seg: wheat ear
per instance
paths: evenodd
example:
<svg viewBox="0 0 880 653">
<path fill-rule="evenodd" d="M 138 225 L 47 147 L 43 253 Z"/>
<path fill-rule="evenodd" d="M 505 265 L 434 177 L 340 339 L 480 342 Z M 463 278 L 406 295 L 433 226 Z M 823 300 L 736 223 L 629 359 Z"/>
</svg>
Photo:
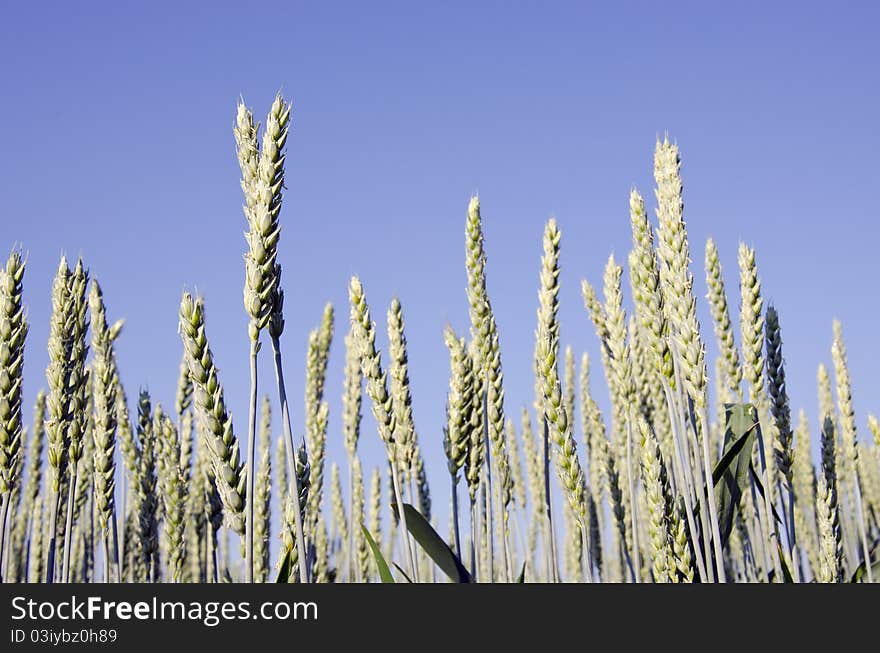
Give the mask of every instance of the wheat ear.
<svg viewBox="0 0 880 653">
<path fill-rule="evenodd" d="M 0 270 L 0 494 L 2 498 L 0 517 L 0 579 L 8 578 L 9 561 L 4 558 L 7 546 L 7 525 L 10 515 L 14 489 L 19 482 L 22 437 L 23 433 L 21 404 L 24 346 L 28 328 L 22 303 L 22 282 L 26 266 L 19 251 L 12 251 L 4 268 Z"/>
<path fill-rule="evenodd" d="M 546 225 L 543 242 L 544 253 L 542 258 L 540 299 L 540 307 L 538 311 L 538 364 L 542 386 L 544 419 L 551 438 L 557 447 L 556 464 L 559 479 L 580 528 L 586 556 L 586 580 L 592 583 L 592 563 L 589 556 L 585 494 L 586 485 L 569 419 L 563 404 L 557 359 L 559 354 L 558 294 L 559 290 L 559 249 L 561 234 L 557 227 L 555 219 L 551 218 Z M 548 516 L 550 511 L 548 500 Z"/>
<path fill-rule="evenodd" d="M 816 580 L 823 583 L 839 583 L 842 579 L 842 565 L 843 551 L 837 491 L 837 475 L 835 467 L 835 431 L 831 415 L 824 416 L 821 438 L 821 447 L 822 473 L 818 475 L 817 484 L 816 513 L 820 544 L 820 554 Z"/>
<path fill-rule="evenodd" d="M 761 285 L 758 277 L 754 249 L 740 242 L 738 253 L 741 299 L 740 314 L 743 357 L 743 373 L 749 387 L 749 400 L 757 408 L 759 416 L 764 415 L 767 408 L 766 390 L 764 380 L 763 340 L 764 336 L 763 299 L 761 293 Z M 767 531 L 769 540 L 767 544 L 772 556 L 777 578 L 781 578 L 781 565 L 778 552 L 778 534 L 772 511 L 775 492 L 776 463 L 774 454 L 765 441 L 762 430 L 758 430 L 758 450 L 765 491 L 761 517 Z"/>
<path fill-rule="evenodd" d="M 766 339 L 767 385 L 770 407 L 770 411 L 775 427 L 773 444 L 777 470 L 785 481 L 788 498 L 788 531 L 789 553 L 792 562 L 794 581 L 800 583 L 800 570 L 797 561 L 797 543 L 795 523 L 795 500 L 792 463 L 793 459 L 793 435 L 782 350 L 782 339 L 778 313 L 771 304 L 767 309 L 765 325 Z"/>
<path fill-rule="evenodd" d="M 367 393 L 372 402 L 372 411 L 377 423 L 380 437 L 386 446 L 389 461 L 398 459 L 397 446 L 393 438 L 396 429 L 392 398 L 388 392 L 387 376 L 382 370 L 380 354 L 376 349 L 375 338 L 375 326 L 371 319 L 369 309 L 361 282 L 357 277 L 352 277 L 349 287 L 349 296 L 351 309 L 350 316 L 352 326 L 358 342 L 362 372 L 366 380 Z M 392 471 L 395 499 L 403 526 L 402 533 L 409 564 L 409 572 L 414 575 L 415 567 L 414 557 L 410 542 L 397 472 Z"/>
<path fill-rule="evenodd" d="M 842 470 L 844 477 L 849 479 L 851 490 L 854 494 L 855 516 L 862 546 L 862 555 L 865 562 L 867 583 L 873 583 L 873 576 L 870 549 L 868 544 L 863 505 L 861 481 L 858 471 L 858 463 L 859 453 L 857 441 L 856 423 L 853 405 L 851 377 L 849 371 L 846 348 L 843 339 L 841 322 L 835 320 L 833 324 L 834 339 L 832 347 L 832 361 L 835 369 L 837 402 L 841 427 L 844 468 Z"/>
<path fill-rule="evenodd" d="M 343 443 L 346 449 L 349 467 L 349 510 L 352 526 L 349 530 L 348 557 L 346 568 L 349 579 L 359 582 L 365 577 L 365 568 L 355 558 L 355 551 L 360 554 L 362 540 L 367 546 L 359 527 L 363 519 L 363 480 L 357 453 L 357 446 L 360 434 L 362 391 L 362 373 L 353 334 L 350 330 L 345 339 L 345 362 L 342 403 L 343 413 Z M 361 488 L 359 498 L 356 490 L 355 467 L 357 465 Z M 360 512 L 356 511 L 356 503 L 360 501 Z"/>
<path fill-rule="evenodd" d="M 117 389 L 113 377 L 115 356 L 112 342 L 119 331 L 112 331 L 107 322 L 102 290 L 97 279 L 93 279 L 89 296 L 92 325 L 92 348 L 94 356 L 92 366 L 95 423 L 93 431 L 93 470 L 95 507 L 104 540 L 105 570 L 105 579 L 109 579 L 109 565 L 111 561 L 116 568 L 118 582 L 122 572 L 119 568 L 118 544 L 115 540 L 116 530 L 115 482 L 116 468 L 115 458 L 117 421 Z"/>
<path fill-rule="evenodd" d="M 62 257 L 52 285 L 52 310 L 50 324 L 48 349 L 49 353 L 49 364 L 46 371 L 49 393 L 47 397 L 46 425 L 47 443 L 47 460 L 51 473 L 52 498 L 46 507 L 49 514 L 49 532 L 47 545 L 46 582 L 53 583 L 56 565 L 57 521 L 60 509 L 60 498 L 62 487 L 66 480 L 67 467 L 68 429 L 70 421 L 70 390 L 71 342 L 72 304 L 69 299 L 70 292 L 69 281 L 71 274 L 66 258 Z"/>
<path fill-rule="evenodd" d="M 465 466 L 468 456 L 470 444 L 470 425 L 473 408 L 473 370 L 472 361 L 466 350 L 464 338 L 457 337 L 451 327 L 447 326 L 444 336 L 445 341 L 450 353 L 450 378 L 446 412 L 446 425 L 444 429 L 444 449 L 451 481 L 451 497 L 452 509 L 451 513 L 456 551 L 459 556 L 464 555 L 461 546 L 457 492 L 459 473 Z"/>
<path fill-rule="evenodd" d="M 240 459 L 238 442 L 233 430 L 232 418 L 227 412 L 223 392 L 205 330 L 205 318 L 204 303 L 201 298 L 195 298 L 186 290 L 182 297 L 179 314 L 179 328 L 187 358 L 187 363 L 194 387 L 194 397 L 197 417 L 202 427 L 211 456 L 214 479 L 224 507 L 224 517 L 228 526 L 237 533 L 243 534 L 245 530 L 245 480 Z"/>
</svg>

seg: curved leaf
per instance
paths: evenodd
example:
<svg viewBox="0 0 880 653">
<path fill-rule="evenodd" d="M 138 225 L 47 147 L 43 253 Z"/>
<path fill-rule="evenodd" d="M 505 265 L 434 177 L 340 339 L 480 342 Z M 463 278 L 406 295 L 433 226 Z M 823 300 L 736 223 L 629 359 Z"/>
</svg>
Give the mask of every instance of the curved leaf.
<svg viewBox="0 0 880 653">
<path fill-rule="evenodd" d="M 395 581 L 385 560 L 378 546 L 365 525 L 361 524 L 361 527 L 368 544 L 375 558 L 380 578 L 383 583 L 390 583 L 394 585 Z"/>
<path fill-rule="evenodd" d="M 723 547 L 728 541 L 748 476 L 752 454 L 759 424 L 756 411 L 751 404 L 725 404 L 725 424 L 724 453 L 716 465 L 712 475 L 717 497 L 719 527 Z"/>
<path fill-rule="evenodd" d="M 404 503 L 403 507 L 408 531 L 434 562 L 452 581 L 459 583 L 468 583 L 473 582 L 470 575 L 460 560 L 446 543 L 436 532 L 430 524 L 412 505 Z M 397 515 L 397 504 L 392 504 L 392 509 Z"/>
<path fill-rule="evenodd" d="M 855 571 L 850 581 L 852 583 L 861 583 L 867 576 L 866 562 L 862 560 L 862 562 Z M 876 576 L 880 577 L 880 558 L 874 559 L 879 545 L 876 545 L 871 549 L 869 558 L 873 561 L 871 565 L 872 574 Z"/>
<path fill-rule="evenodd" d="M 278 571 L 274 582 L 278 584 L 285 584 L 289 582 L 291 569 L 291 550 L 286 550 L 282 558 L 279 560 Z"/>
<path fill-rule="evenodd" d="M 397 563 L 393 562 L 392 563 L 393 565 L 408 583 L 412 584 L 412 582 L 413 582 L 405 572 Z"/>
<path fill-rule="evenodd" d="M 517 578 L 516 583 L 519 584 L 524 584 L 525 582 L 525 578 L 526 564 L 524 561 L 519 575 Z"/>
</svg>

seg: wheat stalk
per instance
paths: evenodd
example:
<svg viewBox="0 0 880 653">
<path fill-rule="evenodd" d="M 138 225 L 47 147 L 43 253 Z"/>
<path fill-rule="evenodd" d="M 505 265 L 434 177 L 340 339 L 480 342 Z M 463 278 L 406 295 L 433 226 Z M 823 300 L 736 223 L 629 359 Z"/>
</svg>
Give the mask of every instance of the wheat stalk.
<svg viewBox="0 0 880 653">
<path fill-rule="evenodd" d="M 798 421 L 795 431 L 793 463 L 792 461 L 793 474 L 794 494 L 796 498 L 795 509 L 796 532 L 800 534 L 800 541 L 807 556 L 810 568 L 814 569 L 818 568 L 818 551 L 817 547 L 818 537 L 815 519 L 816 495 L 816 476 L 812 461 L 810 429 L 805 412 L 801 410 L 798 417 Z"/>
<path fill-rule="evenodd" d="M 259 459 L 257 465 L 255 483 L 254 562 L 254 582 L 264 583 L 267 579 L 269 570 L 269 535 L 271 531 L 271 476 L 272 472 L 271 455 L 271 412 L 270 399 L 265 395 L 262 402 L 258 442 Z"/>
<path fill-rule="evenodd" d="M 44 536 L 43 509 L 44 500 L 42 496 L 37 496 L 34 502 L 30 518 L 31 526 L 28 547 L 29 554 L 28 555 L 27 578 L 27 583 L 40 583 L 45 577 L 43 562 L 45 558 L 44 553 L 44 546 L 45 540 Z"/>
<path fill-rule="evenodd" d="M 576 453 L 576 444 L 571 432 L 571 424 L 563 406 L 557 361 L 559 350 L 558 298 L 559 286 L 559 246 L 561 237 L 555 219 L 550 218 L 544 232 L 541 275 L 540 306 L 538 313 L 538 361 L 544 401 L 543 406 L 544 418 L 552 440 L 557 447 L 556 466 L 559 479 L 581 531 L 586 559 L 586 580 L 592 582 L 592 563 L 590 559 L 586 518 L 586 485 L 581 465 Z M 548 497 L 548 518 L 550 513 Z"/>
<path fill-rule="evenodd" d="M 29 564 L 29 540 L 34 526 L 32 519 L 35 504 L 40 493 L 40 486 L 43 478 L 42 467 L 43 443 L 45 435 L 45 421 L 46 393 L 42 389 L 38 391 L 35 403 L 32 427 L 29 432 L 25 484 L 21 492 L 21 498 L 17 516 L 14 527 L 13 539 L 17 549 L 20 553 L 18 559 L 19 568 L 15 577 L 22 580 L 27 579 Z"/>
<path fill-rule="evenodd" d="M 835 431 L 831 415 L 825 415 L 823 422 L 821 441 L 822 457 L 822 473 L 818 475 L 817 488 L 816 510 L 820 544 L 820 556 L 817 571 L 817 581 L 824 583 L 837 583 L 842 581 L 842 540 L 837 497 L 837 476 L 835 466 Z"/>
<path fill-rule="evenodd" d="M 78 464 L 83 455 L 83 445 L 88 411 L 85 410 L 89 385 L 88 372 L 85 367 L 87 353 L 86 334 L 88 328 L 86 292 L 88 281 L 88 274 L 79 258 L 72 274 L 68 279 L 69 291 L 67 298 L 70 305 L 68 311 L 70 318 L 68 335 L 70 339 L 70 364 L 68 370 L 69 413 L 70 417 L 66 437 L 69 477 L 62 564 L 62 580 L 69 583 L 71 535 L 73 526 L 78 486 Z"/>
<path fill-rule="evenodd" d="M 847 358 L 847 354 L 842 334 L 841 322 L 835 320 L 833 324 L 834 338 L 832 349 L 832 361 L 835 369 L 837 402 L 841 427 L 843 451 L 843 477 L 848 478 L 851 489 L 854 494 L 855 516 L 862 547 L 863 558 L 865 562 L 867 583 L 873 583 L 872 567 L 864 515 L 861 482 L 858 472 L 858 453 L 856 425 L 852 396 L 852 387 Z"/>
<path fill-rule="evenodd" d="M 761 286 L 757 273 L 754 249 L 740 242 L 738 257 L 740 276 L 741 302 L 740 312 L 743 358 L 743 373 L 749 387 L 749 400 L 757 408 L 759 416 L 765 415 L 767 404 L 764 376 L 763 341 L 764 335 L 763 300 L 761 294 Z M 767 446 L 761 430 L 758 434 L 758 450 L 765 491 L 764 496 L 762 520 L 768 532 L 768 544 L 777 578 L 781 578 L 781 565 L 777 549 L 778 535 L 775 523 L 772 519 L 772 507 L 774 500 L 776 470 L 775 455 Z"/>
<path fill-rule="evenodd" d="M 590 386 L 590 359 L 585 351 L 581 356 L 580 373 L 580 390 L 579 397 L 582 426 L 582 435 L 584 442 L 588 481 L 587 485 L 589 505 L 588 517 L 590 526 L 590 555 L 601 574 L 603 556 L 602 551 L 601 535 L 604 531 L 604 512 L 601 508 L 602 504 L 602 485 L 603 465 L 599 463 L 598 450 L 594 440 L 598 437 L 605 438 L 605 428 L 599 408 L 591 395 Z"/>
<path fill-rule="evenodd" d="M 181 441 L 179 433 L 172 420 L 157 407 L 157 416 L 155 420 L 155 433 L 158 449 L 156 456 L 157 478 L 161 507 L 163 535 L 165 543 L 166 565 L 172 582 L 181 582 L 184 573 L 185 553 L 185 527 L 186 489 L 181 468 Z"/>
<path fill-rule="evenodd" d="M 272 310 L 268 325 L 268 329 L 273 349 L 273 360 L 281 410 L 282 424 L 284 431 L 284 449 L 287 465 L 281 465 L 290 480 L 290 486 L 285 494 L 287 501 L 282 504 L 284 508 L 285 527 L 292 522 L 293 528 L 292 539 L 295 543 L 296 551 L 305 551 L 305 528 L 303 514 L 305 503 L 300 500 L 301 495 L 307 498 L 308 488 L 302 486 L 303 482 L 308 482 L 308 476 L 302 477 L 297 473 L 298 464 L 306 470 L 309 466 L 305 439 L 301 447 L 297 450 L 292 433 L 289 406 L 287 398 L 283 370 L 280 341 L 285 325 L 283 314 L 284 294 L 280 286 L 281 267 L 277 266 L 278 279 L 272 300 Z M 297 565 L 300 583 L 309 583 L 309 570 L 306 564 Z M 296 460 L 297 454 L 303 455 L 300 461 Z M 291 552 L 294 549 L 291 543 Z"/>
<path fill-rule="evenodd" d="M 374 468 L 371 475 L 369 501 L 368 505 L 369 509 L 369 516 L 368 529 L 379 547 L 382 548 L 381 525 L 382 484 L 381 486 L 382 477 L 379 468 Z M 371 572 L 377 576 L 376 563 L 374 559 L 370 566 Z M 460 553 L 459 547 L 456 551 Z"/>
<path fill-rule="evenodd" d="M 408 359 L 402 307 L 398 298 L 394 297 L 387 313 L 387 327 L 389 339 L 389 366 L 388 371 L 393 412 L 395 416 L 393 437 L 395 444 L 394 450 L 396 454 L 396 473 L 400 475 L 402 483 L 407 481 L 410 500 L 414 503 L 415 499 L 413 480 L 413 460 L 417 444 L 417 438 L 412 415 L 412 401 L 408 369 Z M 417 555 L 413 552 L 415 582 L 421 581 Z"/>
<path fill-rule="evenodd" d="M 289 128 L 290 106 L 277 94 L 267 117 L 261 152 L 257 146 L 257 131 L 251 112 L 240 101 L 234 131 L 242 177 L 241 185 L 246 198 L 244 210 L 249 229 L 245 236 L 248 246 L 245 262 L 244 306 L 250 318 L 248 332 L 251 343 L 249 363 L 251 380 L 248 438 L 248 459 L 246 467 L 245 564 L 245 578 L 250 583 L 254 578 L 254 503 L 256 455 L 257 381 L 257 356 L 259 349 L 260 332 L 267 327 L 272 317 L 274 300 L 280 279 L 280 271 L 276 262 L 278 241 L 280 234 L 279 218 L 284 180 L 284 150 Z"/>
<path fill-rule="evenodd" d="M 138 474 L 136 480 L 134 513 L 137 519 L 140 548 L 144 573 L 142 581 L 151 582 L 158 574 L 158 514 L 159 506 L 157 494 L 157 477 L 156 468 L 158 436 L 157 432 L 161 427 L 163 413 L 158 405 L 154 416 L 149 392 L 142 390 L 139 394 L 138 407 L 137 434 L 139 443 Z"/>
<path fill-rule="evenodd" d="M 349 547 L 349 538 L 350 526 L 344 503 L 342 488 L 341 478 L 338 465 L 334 462 L 331 466 L 331 489 L 330 493 L 333 536 L 334 541 L 344 554 L 341 558 L 346 559 L 351 553 L 344 550 Z M 336 569 L 340 574 L 339 564 Z"/>
<path fill-rule="evenodd" d="M 612 255 L 606 264 L 603 287 L 605 298 L 604 312 L 608 336 L 606 341 L 609 375 L 609 381 L 613 390 L 612 395 L 620 404 L 616 412 L 626 416 L 626 429 L 624 446 L 626 467 L 627 491 L 629 502 L 629 537 L 632 541 L 633 564 L 636 571 L 635 582 L 640 582 L 641 561 L 639 544 L 636 476 L 634 470 L 639 462 L 633 459 L 633 439 L 632 426 L 635 419 L 635 388 L 630 364 L 631 358 L 631 350 L 627 339 L 626 316 L 622 306 L 622 296 L 621 285 L 622 269 L 615 261 Z"/>
<path fill-rule="evenodd" d="M 12 251 L 5 266 L 0 272 L 0 494 L 2 498 L 0 517 L 0 579 L 8 578 L 9 561 L 5 559 L 7 544 L 7 525 L 11 511 L 13 492 L 19 481 L 21 446 L 23 432 L 21 402 L 24 345 L 28 330 L 22 303 L 22 282 L 25 270 L 25 264 L 19 251 Z"/>
<path fill-rule="evenodd" d="M 471 420 L 473 409 L 473 369 L 472 360 L 466 350 L 465 339 L 457 337 L 451 327 L 447 326 L 444 336 L 445 341 L 450 353 L 450 380 L 447 398 L 447 423 L 444 429 L 444 449 L 451 481 L 452 518 L 456 551 L 460 557 L 463 553 L 461 546 L 457 492 L 460 471 L 464 468 L 469 455 Z"/>
<path fill-rule="evenodd" d="M 646 494 L 649 541 L 652 563 L 653 580 L 658 583 L 666 583 L 671 579 L 670 561 L 674 555 L 669 545 L 670 539 L 666 508 L 666 498 L 661 478 L 661 462 L 659 448 L 655 436 L 644 419 L 640 417 L 637 423 L 641 440 L 642 455 L 641 462 Z"/>
<path fill-rule="evenodd" d="M 352 498 L 350 514 L 350 532 L 354 534 L 351 540 L 354 550 L 351 557 L 356 558 L 354 563 L 355 571 L 353 578 L 357 582 L 366 582 L 370 574 L 370 562 L 371 554 L 366 540 L 360 528 L 364 520 L 364 511 L 365 505 L 363 472 L 359 458 L 355 457 L 352 466 Z"/>
<path fill-rule="evenodd" d="M 72 349 L 71 342 L 72 304 L 69 300 L 71 274 L 66 258 L 62 257 L 52 285 L 52 310 L 48 342 L 49 360 L 46 375 L 48 384 L 46 433 L 47 437 L 47 461 L 51 470 L 51 482 L 53 497 L 48 505 L 49 519 L 49 531 L 47 547 L 46 582 L 53 583 L 56 563 L 57 520 L 60 509 L 60 499 L 62 487 L 66 480 L 68 445 L 68 428 L 70 421 L 70 373 Z"/>
<path fill-rule="evenodd" d="M 386 374 L 382 370 L 380 354 L 375 346 L 375 326 L 372 321 L 361 282 L 357 277 L 352 277 L 349 287 L 349 295 L 351 308 L 350 319 L 359 345 L 361 368 L 367 383 L 367 393 L 372 402 L 372 411 L 377 423 L 380 437 L 386 446 L 389 461 L 396 460 L 399 454 L 396 450 L 397 446 L 393 438 L 396 428 L 392 400 L 389 394 Z M 397 474 L 392 470 L 392 477 L 395 499 L 403 526 L 402 533 L 409 564 L 409 572 L 414 576 L 415 564 L 408 532 L 402 498 Z"/>
<path fill-rule="evenodd" d="M 742 369 L 731 323 L 729 307 L 717 248 L 714 241 L 710 238 L 706 243 L 705 258 L 706 280 L 709 291 L 707 295 L 713 319 L 713 324 L 723 364 L 725 383 L 734 396 L 742 400 Z"/>
<path fill-rule="evenodd" d="M 778 473 L 784 478 L 788 495 L 788 531 L 789 553 L 792 562 L 794 581 L 800 583 L 800 570 L 797 561 L 797 543 L 795 521 L 795 500 L 792 465 L 793 455 L 792 447 L 793 435 L 785 372 L 783 364 L 781 331 L 778 313 L 771 304 L 767 309 L 765 325 L 766 340 L 767 384 L 770 406 L 770 412 L 775 424 L 773 445 Z"/>
<path fill-rule="evenodd" d="M 304 444 L 297 450 L 294 462 L 292 478 L 289 485 L 285 485 L 287 492 L 282 508 L 282 523 L 281 538 L 283 549 L 290 557 L 290 572 L 287 581 L 292 582 L 296 578 L 302 583 L 310 582 L 311 577 L 306 571 L 309 566 L 307 559 L 308 550 L 302 544 L 299 536 L 302 523 L 297 526 L 296 517 L 297 511 L 295 506 L 306 506 L 309 499 L 311 468 Z M 285 459 L 289 465 L 291 457 L 287 455 L 287 444 L 285 443 Z M 293 495 L 289 490 L 295 486 L 299 494 Z"/>
<path fill-rule="evenodd" d="M 111 561 L 116 568 L 118 582 L 121 576 L 116 535 L 115 487 L 116 464 L 115 460 L 117 421 L 117 388 L 114 382 L 114 355 L 113 340 L 120 330 L 111 328 L 107 323 L 103 294 L 98 280 L 93 278 L 89 298 L 92 323 L 92 349 L 94 353 L 91 371 L 94 384 L 94 405 L 95 425 L 93 431 L 93 469 L 95 506 L 104 541 L 105 571 L 105 580 L 109 579 L 109 566 Z"/>
<path fill-rule="evenodd" d="M 187 358 L 187 363 L 194 388 L 194 400 L 198 420 L 203 431 L 211 458 L 211 464 L 216 487 L 223 505 L 226 524 L 237 533 L 243 534 L 245 530 L 245 481 L 239 454 L 238 442 L 233 430 L 232 418 L 227 412 L 224 397 L 205 330 L 204 301 L 200 298 L 195 298 L 186 290 L 182 297 L 179 314 L 179 328 Z"/>
</svg>

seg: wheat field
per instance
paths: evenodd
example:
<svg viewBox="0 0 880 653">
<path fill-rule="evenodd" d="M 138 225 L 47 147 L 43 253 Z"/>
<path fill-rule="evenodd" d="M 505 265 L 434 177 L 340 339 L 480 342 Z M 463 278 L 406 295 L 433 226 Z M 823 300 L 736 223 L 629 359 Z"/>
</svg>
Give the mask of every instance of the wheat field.
<svg viewBox="0 0 880 653">
<path fill-rule="evenodd" d="M 818 411 L 792 410 L 787 391 L 784 349 L 785 319 L 764 296 L 755 248 L 746 243 L 724 243 L 738 249 L 738 269 L 724 276 L 715 242 L 692 254 L 686 227 L 679 147 L 666 137 L 655 142 L 653 199 L 633 188 L 629 200 L 632 248 L 624 261 L 609 257 L 602 279 L 582 280 L 583 307 L 601 347 L 599 362 L 560 344 L 559 279 L 563 232 L 552 217 L 543 228 L 541 260 L 535 259 L 535 319 L 533 404 L 515 407 L 505 400 L 501 333 L 493 313 L 479 197 L 462 207 L 469 330 L 442 333 L 449 355 L 445 423 L 416 426 L 410 378 L 423 373 L 408 361 L 404 305 L 415 298 L 394 298 L 384 317 L 368 299 L 369 279 L 350 278 L 348 308 L 328 305 L 308 340 L 303 415 L 296 415 L 286 393 L 282 349 L 285 319 L 303 319 L 300 312 L 286 311 L 278 239 L 299 228 L 297 217 L 284 214 L 285 161 L 292 106 L 279 93 L 261 124 L 241 101 L 232 130 L 240 169 L 245 225 L 243 304 L 248 320 L 250 387 L 247 427 L 232 421 L 210 341 L 204 298 L 184 290 L 179 305 L 180 362 L 176 401 L 167 407 L 123 388 L 113 344 L 124 335 L 124 320 L 112 314 L 98 280 L 104 272 L 62 256 L 52 284 L 46 380 L 30 415 L 21 401 L 26 352 L 43 345 L 28 339 L 27 307 L 22 304 L 27 254 L 14 247 L 0 274 L 0 573 L 4 582 L 343 583 L 384 582 L 822 583 L 871 582 L 880 571 L 880 421 L 855 410 L 843 326 L 829 317 L 828 341 L 816 355 L 833 363 L 817 367 Z M 330 348 L 344 350 L 344 391 L 340 402 L 331 401 L 324 385 Z M 429 487 L 425 456 L 442 449 L 418 434 L 442 432 L 446 478 Z M 365 469 L 357 450 L 364 419 L 366 437 L 380 437 L 387 464 Z M 269 364 L 276 384 L 257 392 L 258 363 Z M 604 382 L 611 408 L 604 415 L 590 387 Z M 349 317 L 343 343 L 332 343 L 338 312 Z M 343 442 L 344 459 L 327 460 L 328 437 Z M 438 523 L 431 502 L 449 504 L 449 523 Z M 342 416 L 342 433 L 327 432 L 331 410 Z M 696 297 L 696 274 L 704 274 L 709 294 Z M 699 323 L 697 306 L 705 301 L 712 327 Z M 387 329 L 388 349 L 377 346 L 377 329 Z M 707 361 L 707 339 L 714 339 L 719 356 Z"/>
</svg>

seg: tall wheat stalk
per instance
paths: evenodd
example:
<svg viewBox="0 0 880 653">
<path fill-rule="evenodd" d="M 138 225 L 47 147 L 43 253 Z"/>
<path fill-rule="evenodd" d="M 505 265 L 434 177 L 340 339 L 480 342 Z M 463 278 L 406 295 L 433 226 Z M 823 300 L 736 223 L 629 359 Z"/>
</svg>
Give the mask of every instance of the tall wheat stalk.
<svg viewBox="0 0 880 653">
<path fill-rule="evenodd" d="M 234 131 L 242 177 L 241 185 L 246 199 L 244 210 L 249 229 L 246 235 L 248 250 L 245 256 L 244 306 L 250 318 L 248 329 L 250 344 L 249 366 L 251 383 L 248 430 L 248 457 L 246 470 L 245 561 L 245 582 L 252 582 L 254 574 L 254 518 L 256 451 L 257 389 L 257 357 L 260 347 L 260 332 L 267 327 L 272 315 L 274 298 L 280 281 L 280 271 L 276 262 L 278 241 L 280 234 L 279 218 L 284 180 L 284 149 L 289 129 L 290 109 L 278 93 L 267 116 L 261 150 L 257 146 L 257 130 L 252 115 L 243 102 L 239 103 Z"/>
<path fill-rule="evenodd" d="M 370 312 L 361 282 L 357 277 L 352 277 L 349 287 L 349 294 L 351 309 L 351 323 L 358 342 L 362 372 L 367 382 L 367 393 L 372 401 L 372 410 L 378 426 L 380 437 L 386 446 L 389 461 L 396 461 L 400 455 L 393 437 L 395 430 L 395 417 L 392 406 L 392 400 L 389 394 L 386 374 L 382 370 L 380 354 L 375 346 L 375 326 L 370 317 Z M 402 539 L 406 550 L 411 577 L 415 575 L 415 563 L 408 530 L 398 475 L 392 462 L 391 475 L 395 498 L 402 527 Z"/>
</svg>

